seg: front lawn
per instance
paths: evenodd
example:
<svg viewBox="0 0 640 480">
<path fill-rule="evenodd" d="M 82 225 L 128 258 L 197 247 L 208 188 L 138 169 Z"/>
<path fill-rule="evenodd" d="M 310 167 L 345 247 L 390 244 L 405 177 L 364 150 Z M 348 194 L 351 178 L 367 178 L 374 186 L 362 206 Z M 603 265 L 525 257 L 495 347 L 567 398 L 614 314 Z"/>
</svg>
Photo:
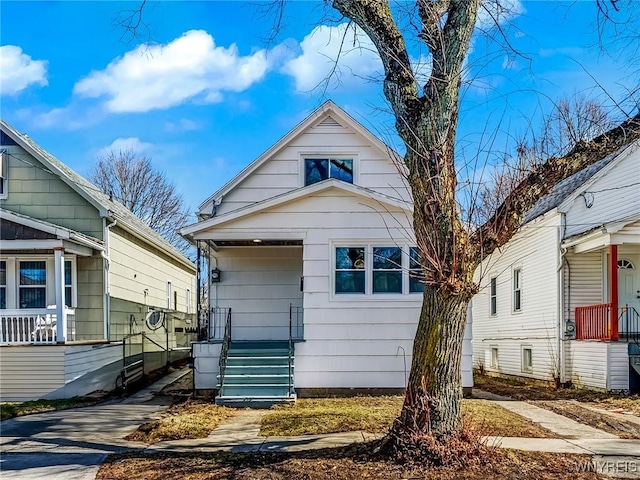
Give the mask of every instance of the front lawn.
<svg viewBox="0 0 640 480">
<path fill-rule="evenodd" d="M 315 399 L 300 399 L 294 404 L 276 406 L 263 418 L 260 432 L 261 436 L 288 436 L 333 433 L 352 431 L 363 431 L 373 433 L 383 433 L 387 431 L 400 411 L 404 397 L 398 396 L 362 397 Z M 515 436 L 545 438 L 556 437 L 553 433 L 526 419 L 486 400 L 464 399 L 462 405 L 464 419 L 482 425 L 487 435 L 500 436 Z"/>
<path fill-rule="evenodd" d="M 127 436 L 125 440 L 153 443 L 169 440 L 191 439 L 207 437 L 212 430 L 235 413 L 233 409 L 216 405 L 210 402 L 194 400 L 187 401 L 175 404 L 163 413 L 160 419 L 139 426 L 137 430 Z"/>
</svg>

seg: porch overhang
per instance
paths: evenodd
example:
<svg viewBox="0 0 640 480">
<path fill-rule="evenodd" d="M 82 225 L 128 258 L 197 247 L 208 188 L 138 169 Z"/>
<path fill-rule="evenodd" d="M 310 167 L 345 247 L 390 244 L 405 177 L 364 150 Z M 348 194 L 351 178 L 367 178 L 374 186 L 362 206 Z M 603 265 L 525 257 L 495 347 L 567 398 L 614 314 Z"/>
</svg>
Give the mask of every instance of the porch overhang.
<svg viewBox="0 0 640 480">
<path fill-rule="evenodd" d="M 102 241 L 73 230 L 57 225 L 3 209 L 0 209 L 1 222 L 0 228 L 3 252 L 18 251 L 52 251 L 58 249 L 63 249 L 69 253 L 81 256 L 91 256 L 95 250 L 102 252 L 105 248 Z"/>
<path fill-rule="evenodd" d="M 640 245 L 640 222 L 636 219 L 632 219 L 626 222 L 617 222 L 605 225 L 589 232 L 571 237 L 563 241 L 561 246 L 565 249 L 571 248 L 576 253 L 585 253 L 604 249 L 611 245 L 618 245 L 631 244 Z"/>
</svg>

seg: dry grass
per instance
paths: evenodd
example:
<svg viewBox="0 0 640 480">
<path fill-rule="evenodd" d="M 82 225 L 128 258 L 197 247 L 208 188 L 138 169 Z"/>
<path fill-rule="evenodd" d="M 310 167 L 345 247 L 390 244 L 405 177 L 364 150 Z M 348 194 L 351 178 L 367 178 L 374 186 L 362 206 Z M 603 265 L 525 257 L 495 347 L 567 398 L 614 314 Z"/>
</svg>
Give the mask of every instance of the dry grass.
<svg viewBox="0 0 640 480">
<path fill-rule="evenodd" d="M 626 396 L 628 397 L 618 396 L 612 396 L 605 398 L 592 401 L 592 406 L 608 410 L 621 410 L 624 412 L 631 412 L 637 416 L 640 416 L 640 395 Z"/>
<path fill-rule="evenodd" d="M 143 442 L 148 444 L 169 440 L 203 438 L 207 437 L 212 430 L 225 420 L 235 414 L 234 410 L 208 402 L 193 400 L 189 400 L 174 405 L 164 412 L 163 417 L 158 420 L 141 425 L 136 431 L 126 437 L 127 440 Z"/>
<path fill-rule="evenodd" d="M 94 405 L 104 400 L 100 398 L 74 397 L 69 399 L 47 400 L 43 399 L 39 400 L 20 402 L 4 402 L 0 403 L 0 420 L 5 420 L 10 418 L 32 414 L 75 408 Z"/>
<path fill-rule="evenodd" d="M 403 396 L 362 397 L 319 399 L 300 399 L 294 404 L 273 407 L 271 412 L 263 418 L 260 432 L 261 436 L 283 436 L 334 433 L 350 431 L 362 431 L 374 433 L 385 433 L 398 415 L 402 406 Z M 524 418 L 486 400 L 464 399 L 462 405 L 464 419 L 484 426 L 488 435 L 503 436 L 516 436 L 546 438 L 556 437 L 553 433 Z"/>
<path fill-rule="evenodd" d="M 263 418 L 260 432 L 261 436 L 280 436 L 334 433 L 350 431 L 364 431 L 374 433 L 384 433 L 398 415 L 402 406 L 403 397 L 397 396 L 380 396 L 374 397 L 359 396 L 347 398 L 300 399 L 293 404 L 273 406 L 272 411 Z"/>
<path fill-rule="evenodd" d="M 487 400 L 469 399 L 464 399 L 462 405 L 463 417 L 474 422 L 483 425 L 487 435 L 507 437 L 558 438 L 558 436 L 549 430 L 529 420 Z"/>
<path fill-rule="evenodd" d="M 556 389 L 546 382 L 512 377 L 507 378 L 482 375 L 475 371 L 474 376 L 474 385 L 479 389 L 500 395 L 508 396 L 517 400 L 576 400 L 582 402 L 591 402 L 611 405 L 611 408 L 626 408 L 640 414 L 640 396 L 636 395 L 627 396 L 618 395 L 586 389 L 572 388 L 564 388 Z"/>
<path fill-rule="evenodd" d="M 427 468 L 422 466 L 407 467 L 373 458 L 366 452 L 372 448 L 367 444 L 356 447 L 301 452 L 296 454 L 230 454 L 154 455 L 134 454 L 110 456 L 100 469 L 95 480 L 151 480 L 172 479 L 195 480 L 289 480 L 293 479 L 316 480 L 348 480 L 359 479 L 380 480 L 399 479 L 448 480 L 455 479 L 478 480 L 496 479 L 523 480 L 591 480 L 608 478 L 597 474 L 582 471 L 580 467 L 588 464 L 590 458 L 582 456 L 499 450 L 482 464 L 464 468 L 456 467 Z"/>
</svg>

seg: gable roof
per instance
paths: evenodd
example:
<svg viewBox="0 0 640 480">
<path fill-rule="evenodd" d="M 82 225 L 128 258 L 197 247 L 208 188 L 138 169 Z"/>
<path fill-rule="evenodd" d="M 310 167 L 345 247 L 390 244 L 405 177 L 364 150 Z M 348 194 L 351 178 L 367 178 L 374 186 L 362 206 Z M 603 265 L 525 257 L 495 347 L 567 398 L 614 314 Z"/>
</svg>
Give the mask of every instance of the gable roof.
<svg viewBox="0 0 640 480">
<path fill-rule="evenodd" d="M 41 147 L 25 134 L 21 134 L 4 120 L 0 120 L 0 128 L 4 133 L 45 166 L 51 173 L 59 178 L 89 203 L 97 209 L 101 217 L 110 217 L 118 221 L 120 226 L 146 243 L 159 248 L 184 265 L 194 270 L 194 264 L 185 256 L 145 223 L 120 203 L 112 199 L 83 177 Z"/>
<path fill-rule="evenodd" d="M 634 146 L 640 146 L 640 140 L 634 140 L 624 145 L 616 151 L 608 155 L 602 159 L 586 167 L 582 170 L 556 184 L 552 189 L 550 193 L 538 200 L 525 216 L 524 223 L 529 222 L 555 208 L 560 207 L 564 203 L 571 200 L 583 190 L 611 169 L 615 164 L 619 163 Z"/>
<path fill-rule="evenodd" d="M 348 126 L 367 139 L 376 147 L 384 152 L 393 152 L 393 150 L 346 112 L 330 100 L 328 100 L 303 120 L 251 163 L 238 174 L 200 204 L 199 210 L 202 210 L 205 206 L 211 202 L 221 198 L 237 186 L 290 142 L 301 134 L 306 130 L 316 124 L 321 122 L 323 118 L 332 117 L 333 121 L 331 125 L 340 126 Z"/>
<path fill-rule="evenodd" d="M 185 237 L 201 231 L 207 230 L 220 224 L 235 220 L 243 217 L 297 200 L 321 192 L 331 189 L 337 189 L 357 196 L 374 200 L 383 205 L 409 212 L 412 212 L 412 203 L 388 196 L 363 187 L 351 184 L 335 179 L 329 179 L 296 189 L 240 208 L 219 216 L 215 216 L 203 221 L 181 228 L 180 233 Z"/>
</svg>

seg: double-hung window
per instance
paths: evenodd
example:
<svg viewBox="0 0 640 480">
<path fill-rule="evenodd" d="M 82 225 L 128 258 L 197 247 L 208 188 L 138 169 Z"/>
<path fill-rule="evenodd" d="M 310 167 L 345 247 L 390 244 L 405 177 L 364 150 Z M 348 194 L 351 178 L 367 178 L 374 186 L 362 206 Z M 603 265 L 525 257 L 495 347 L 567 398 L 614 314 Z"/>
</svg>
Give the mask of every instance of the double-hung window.
<svg viewBox="0 0 640 480">
<path fill-rule="evenodd" d="M 399 247 L 373 247 L 373 293 L 402 293 L 402 249 Z"/>
<path fill-rule="evenodd" d="M 517 312 L 521 311 L 522 307 L 522 268 L 515 268 L 513 271 L 513 311 Z"/>
<path fill-rule="evenodd" d="M 47 275 L 46 266 L 46 261 L 19 261 L 19 299 L 18 303 L 20 308 L 46 308 L 46 279 Z"/>
<path fill-rule="evenodd" d="M 73 292 L 72 273 L 73 269 L 72 266 L 72 262 L 68 260 L 65 260 L 64 270 L 65 292 L 65 304 L 68 308 L 73 306 Z"/>
<path fill-rule="evenodd" d="M 376 295 L 418 293 L 424 291 L 423 274 L 416 248 L 404 245 L 372 245 L 348 246 L 335 246 L 334 293 L 338 295 L 345 294 Z"/>
<path fill-rule="evenodd" d="M 337 179 L 349 183 L 353 183 L 353 171 L 354 163 L 353 159 L 347 158 L 304 158 L 305 185 L 311 185 L 330 178 Z"/>
<path fill-rule="evenodd" d="M 7 288 L 6 287 L 7 283 L 6 281 L 7 277 L 6 273 L 6 261 L 2 260 L 4 261 L 0 261 L 0 309 L 6 309 L 7 307 L 6 296 L 6 292 Z"/>
<path fill-rule="evenodd" d="M 366 276 L 365 267 L 365 247 L 336 247 L 336 254 L 335 289 L 335 294 L 358 293 L 363 294 L 366 292 L 365 287 L 365 280 Z"/>
<path fill-rule="evenodd" d="M 490 315 L 492 316 L 497 315 L 497 277 L 492 277 L 490 280 Z"/>
</svg>

